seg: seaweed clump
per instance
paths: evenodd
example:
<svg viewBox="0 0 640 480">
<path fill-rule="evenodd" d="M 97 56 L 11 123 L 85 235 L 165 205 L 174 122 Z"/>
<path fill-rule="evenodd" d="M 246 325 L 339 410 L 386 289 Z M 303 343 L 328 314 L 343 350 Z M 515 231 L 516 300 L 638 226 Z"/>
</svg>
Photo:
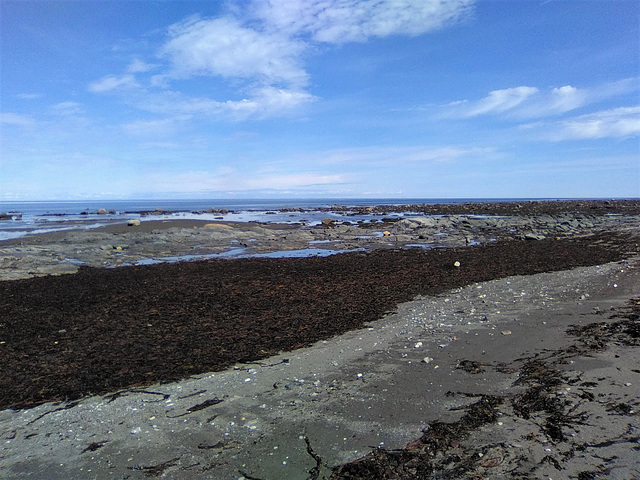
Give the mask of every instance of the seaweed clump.
<svg viewBox="0 0 640 480">
<path fill-rule="evenodd" d="M 469 454 L 459 445 L 472 432 L 485 425 L 495 423 L 498 417 L 498 407 L 504 402 L 504 398 L 499 396 L 483 396 L 480 400 L 466 408 L 466 414 L 457 422 L 433 422 L 424 430 L 421 438 L 409 444 L 406 448 L 395 450 L 376 449 L 369 455 L 354 462 L 337 467 L 332 474 L 329 480 L 384 479 L 410 478 L 418 480 L 433 478 L 433 474 L 438 472 L 438 478 L 449 479 L 462 478 L 465 474 L 474 469 L 483 456 L 477 452 Z"/>
</svg>

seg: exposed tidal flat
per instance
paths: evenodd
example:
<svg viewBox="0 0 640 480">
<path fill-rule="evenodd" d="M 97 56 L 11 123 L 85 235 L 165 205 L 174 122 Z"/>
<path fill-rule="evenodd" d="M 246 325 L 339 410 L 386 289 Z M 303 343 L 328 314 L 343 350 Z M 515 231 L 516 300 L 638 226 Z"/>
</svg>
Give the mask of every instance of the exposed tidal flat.
<svg viewBox="0 0 640 480">
<path fill-rule="evenodd" d="M 287 207 L 276 211 L 256 212 L 217 210 L 178 212 L 159 210 L 141 211 L 122 216 L 100 208 L 84 220 L 81 214 L 61 214 L 56 222 L 16 238 L 0 241 L 0 280 L 54 274 L 75 273 L 80 266 L 105 267 L 132 266 L 168 261 L 194 260 L 212 258 L 242 258 L 264 255 L 273 257 L 326 255 L 343 252 L 406 248 L 449 248 L 482 244 L 508 239 L 536 241 L 549 237 L 568 237 L 608 230 L 633 230 L 639 223 L 640 201 L 553 201 L 433 204 L 409 204 L 366 206 L 335 206 L 318 208 Z M 19 225 L 22 220 L 14 215 L 11 219 L 3 220 L 5 229 Z"/>
<path fill-rule="evenodd" d="M 4 242 L 1 248 L 20 249 L 26 268 L 6 268 L 18 279 L 0 282 L 0 359 L 4 367 L 0 381 L 0 478 L 65 478 L 344 479 L 367 478 L 636 478 L 640 436 L 638 351 L 640 286 L 638 202 L 546 202 L 505 205 L 493 212 L 484 204 L 429 211 L 380 211 L 379 218 L 354 221 L 324 210 L 315 225 L 165 219 L 29 236 Z M 332 255 L 295 258 L 305 252 L 313 254 L 323 249 Z M 68 269 L 75 274 L 49 275 L 61 265 Z"/>
</svg>

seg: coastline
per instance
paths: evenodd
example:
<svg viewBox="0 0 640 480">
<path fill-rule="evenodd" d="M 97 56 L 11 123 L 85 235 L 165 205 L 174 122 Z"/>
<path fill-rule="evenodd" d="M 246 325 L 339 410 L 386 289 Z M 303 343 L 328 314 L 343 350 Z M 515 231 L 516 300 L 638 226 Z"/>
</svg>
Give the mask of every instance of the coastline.
<svg viewBox="0 0 640 480">
<path fill-rule="evenodd" d="M 168 478 L 321 479 L 382 478 L 377 467 L 415 477 L 416 468 L 432 468 L 445 478 L 498 478 L 518 472 L 521 478 L 589 475 L 593 478 L 629 478 L 639 474 L 635 462 L 639 416 L 638 344 L 604 340 L 599 349 L 583 350 L 583 337 L 567 335 L 571 325 L 615 325 L 629 300 L 640 298 L 639 221 L 635 214 L 592 215 L 565 211 L 552 213 L 476 216 L 469 214 L 418 215 L 357 225 L 334 220 L 317 226 L 223 222 L 163 221 L 48 234 L 0 242 L 2 316 L 22 322 L 0 331 L 0 352 L 7 360 L 27 353 L 33 359 L 17 362 L 2 392 L 8 392 L 25 379 L 35 397 L 3 402 L 21 409 L 0 411 L 0 476 L 11 478 Z M 227 252 L 241 241 L 253 254 L 313 247 L 347 253 L 329 258 L 254 258 L 184 262 L 164 260 L 156 265 L 136 266 L 126 260 Z M 532 360 L 559 367 L 543 400 L 557 410 L 533 409 L 526 419 L 512 408 L 539 381 L 529 375 Z M 193 368 L 201 356 L 217 345 L 233 353 L 219 368 Z M 433 451 L 427 435 L 446 424 L 459 433 Z M 69 379 L 104 377 L 106 386 L 72 391 Z M 183 365 L 177 376 L 144 377 L 157 364 Z M 466 419 L 488 400 L 488 415 L 470 423 Z M 552 433 L 544 428 L 555 416 L 569 415 Z M 265 323 L 253 326 L 241 319 L 263 316 Z M 236 335 L 256 344 L 256 350 L 246 350 Z M 126 348 L 110 357 L 109 348 L 118 343 Z M 66 263 L 72 255 L 85 259 L 82 264 Z M 81 335 L 96 345 L 81 347 Z M 316 317 L 322 321 L 310 327 L 306 320 Z M 81 367 L 82 356 L 89 360 L 89 369 Z M 601 452 L 613 458 L 603 464 Z M 270 329 L 279 323 L 282 334 Z"/>
<path fill-rule="evenodd" d="M 546 238 L 570 238 L 606 231 L 633 232 L 640 230 L 640 201 L 559 201 L 550 202 L 414 205 L 395 206 L 331 207 L 327 210 L 314 210 L 313 217 L 304 209 L 289 208 L 279 214 L 255 216 L 263 221 L 234 221 L 215 215 L 211 219 L 166 217 L 134 219 L 135 227 L 125 222 L 105 219 L 110 224 L 89 228 L 93 219 L 82 225 L 72 223 L 67 230 L 32 235 L 0 241 L 0 281 L 55 274 L 75 273 L 80 266 L 109 268 L 174 261 L 223 258 L 243 258 L 268 254 L 275 257 L 327 255 L 344 252 L 415 248 L 422 249 L 454 248 L 512 239 L 540 240 Z"/>
</svg>

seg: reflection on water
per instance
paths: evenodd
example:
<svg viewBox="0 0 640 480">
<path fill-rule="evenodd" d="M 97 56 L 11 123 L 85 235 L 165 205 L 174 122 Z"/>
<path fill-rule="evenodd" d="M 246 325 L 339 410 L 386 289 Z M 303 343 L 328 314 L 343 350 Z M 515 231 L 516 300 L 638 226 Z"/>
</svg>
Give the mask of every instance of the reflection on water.
<svg viewBox="0 0 640 480">
<path fill-rule="evenodd" d="M 362 248 L 347 250 L 334 250 L 328 249 L 310 248 L 291 250 L 283 250 L 265 253 L 247 253 L 247 248 L 236 248 L 222 253 L 202 254 L 198 255 L 190 254 L 178 256 L 171 256 L 158 258 L 142 259 L 136 261 L 136 265 L 147 265 L 185 261 L 190 261 L 221 258 L 296 258 L 323 257 L 344 253 L 363 251 L 365 250 Z"/>
</svg>

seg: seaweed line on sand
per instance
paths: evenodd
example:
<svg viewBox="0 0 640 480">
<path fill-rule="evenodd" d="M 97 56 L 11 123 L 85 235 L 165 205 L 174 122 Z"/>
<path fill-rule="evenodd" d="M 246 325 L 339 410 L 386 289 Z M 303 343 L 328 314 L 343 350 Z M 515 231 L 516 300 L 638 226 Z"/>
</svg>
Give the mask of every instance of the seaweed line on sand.
<svg viewBox="0 0 640 480">
<path fill-rule="evenodd" d="M 239 362 L 254 362 L 359 328 L 395 309 L 398 304 L 421 295 L 434 295 L 469 284 L 509 276 L 555 271 L 622 260 L 630 249 L 637 249 L 636 238 L 608 233 L 587 237 L 533 241 L 504 241 L 482 246 L 430 251 L 400 250 L 345 254 L 321 258 L 218 260 L 109 269 L 81 268 L 77 274 L 0 282 L 0 364 L 0 408 L 20 409 L 51 401 L 58 402 L 183 379 L 205 372 L 222 370 Z"/>
<path fill-rule="evenodd" d="M 510 478 L 529 479 L 540 478 L 536 470 L 547 465 L 558 471 L 563 470 L 563 463 L 578 453 L 624 443 L 631 449 L 640 450 L 640 435 L 630 423 L 623 435 L 590 444 L 573 442 L 566 432 L 588 422 L 590 416 L 581 410 L 581 402 L 574 404 L 559 394 L 559 389 L 572 381 L 557 365 L 562 365 L 570 359 L 606 349 L 612 342 L 627 347 L 640 347 L 640 298 L 628 301 L 628 308 L 615 312 L 611 317 L 624 319 L 611 322 L 603 321 L 569 329 L 568 333 L 576 337 L 576 342 L 565 349 L 537 355 L 522 364 L 517 384 L 526 386 L 526 391 L 499 396 L 481 396 L 480 400 L 467 407 L 466 412 L 460 420 L 451 423 L 433 422 L 424 430 L 421 438 L 398 450 L 375 449 L 367 456 L 334 468 L 330 480 L 405 479 L 455 479 Z M 485 444 L 465 441 L 482 427 L 493 424 L 510 416 L 532 421 L 540 429 L 527 435 L 527 440 L 552 445 L 563 445 L 563 455 L 547 454 L 536 462 L 527 457 L 514 455 L 508 445 L 501 442 Z M 576 477 L 581 480 L 603 478 L 617 467 L 605 463 L 597 468 L 578 472 Z M 636 415 L 637 406 L 620 404 L 608 409 L 620 415 Z M 583 402 L 593 402 L 594 398 L 583 394 Z"/>
</svg>

